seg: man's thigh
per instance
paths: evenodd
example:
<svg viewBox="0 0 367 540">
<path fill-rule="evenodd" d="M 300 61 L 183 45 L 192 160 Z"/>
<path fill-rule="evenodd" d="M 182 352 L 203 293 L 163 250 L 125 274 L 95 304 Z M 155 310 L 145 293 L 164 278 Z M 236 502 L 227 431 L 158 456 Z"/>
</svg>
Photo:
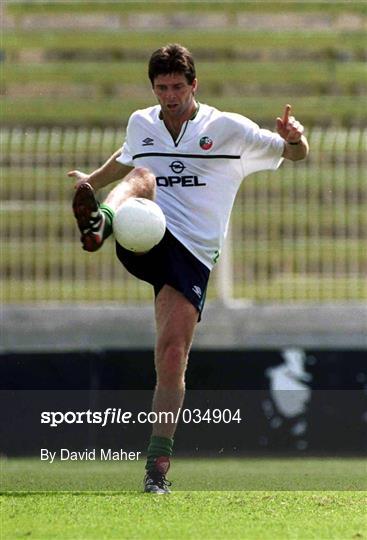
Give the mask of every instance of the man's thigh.
<svg viewBox="0 0 367 540">
<path fill-rule="evenodd" d="M 119 259 L 128 271 L 135 276 L 153 285 L 156 298 L 160 295 L 162 287 L 169 285 L 174 289 L 181 292 L 197 309 L 197 318 L 200 319 L 200 315 L 204 305 L 210 270 L 202 263 L 167 230 L 165 235 L 161 242 L 146 254 L 138 256 L 116 244 L 116 252 Z M 174 297 L 170 297 L 168 303 L 173 305 Z M 172 308 L 167 304 L 163 312 Z M 167 297 L 165 292 L 163 298 Z"/>
<path fill-rule="evenodd" d="M 186 355 L 190 348 L 198 319 L 198 310 L 183 294 L 169 285 L 164 285 L 156 297 L 155 306 L 155 312 L 157 336 L 156 341 L 156 349 L 158 353 L 165 347 L 170 346 L 176 346 L 183 349 Z"/>
</svg>

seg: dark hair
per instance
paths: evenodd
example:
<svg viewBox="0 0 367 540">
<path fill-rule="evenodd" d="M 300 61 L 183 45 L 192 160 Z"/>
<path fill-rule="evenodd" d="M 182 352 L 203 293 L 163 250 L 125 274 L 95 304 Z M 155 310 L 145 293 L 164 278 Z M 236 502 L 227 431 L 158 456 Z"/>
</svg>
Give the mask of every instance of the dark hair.
<svg viewBox="0 0 367 540">
<path fill-rule="evenodd" d="M 148 72 L 151 83 L 154 84 L 154 79 L 159 75 L 163 75 L 177 73 L 185 75 L 188 84 L 192 84 L 196 76 L 194 61 L 192 55 L 189 50 L 179 44 L 169 44 L 156 50 L 151 56 L 149 63 L 149 70 Z"/>
</svg>

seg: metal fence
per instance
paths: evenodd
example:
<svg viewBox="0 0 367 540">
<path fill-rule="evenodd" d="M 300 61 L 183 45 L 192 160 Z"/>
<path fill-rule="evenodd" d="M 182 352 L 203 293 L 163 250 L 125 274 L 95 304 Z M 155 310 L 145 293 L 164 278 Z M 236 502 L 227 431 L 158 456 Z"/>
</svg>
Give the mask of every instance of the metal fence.
<svg viewBox="0 0 367 540">
<path fill-rule="evenodd" d="M 245 180 L 236 200 L 226 249 L 213 273 L 208 295 L 222 300 L 243 299 L 260 302 L 274 301 L 278 302 L 360 300 L 367 297 L 366 285 L 367 255 L 366 237 L 367 221 L 367 184 L 366 179 L 367 151 L 367 132 L 361 129 L 314 129 L 309 135 L 311 153 L 306 161 L 295 163 L 285 162 L 277 172 L 255 174 Z M 3 240 L 1 249 L 2 295 L 4 302 L 80 301 L 97 302 L 103 301 L 136 302 L 152 298 L 151 287 L 129 276 L 116 259 L 113 242 L 109 240 L 100 252 L 89 254 L 81 250 L 76 227 L 71 213 L 72 181 L 66 177 L 66 172 L 73 168 L 91 171 L 102 163 L 123 141 L 123 131 L 114 129 L 13 128 L 2 130 L 1 220 Z"/>
</svg>

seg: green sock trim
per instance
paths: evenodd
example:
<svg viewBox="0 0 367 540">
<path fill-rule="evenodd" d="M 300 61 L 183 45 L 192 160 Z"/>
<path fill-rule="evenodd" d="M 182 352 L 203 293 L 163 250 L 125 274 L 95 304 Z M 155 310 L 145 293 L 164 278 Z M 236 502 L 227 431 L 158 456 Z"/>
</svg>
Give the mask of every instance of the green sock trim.
<svg viewBox="0 0 367 540">
<path fill-rule="evenodd" d="M 106 219 L 105 222 L 105 226 L 104 228 L 103 239 L 105 239 L 112 234 L 112 224 L 113 218 L 115 213 L 114 212 L 107 204 L 103 203 L 101 205 L 100 203 L 100 208 L 103 213 L 104 214 Z"/>
<path fill-rule="evenodd" d="M 166 456 L 170 457 L 173 452 L 173 444 L 174 440 L 170 438 L 155 436 L 151 436 L 149 446 L 148 445 L 147 457 L 146 470 L 149 470 L 153 468 L 155 459 L 162 456 Z"/>
</svg>

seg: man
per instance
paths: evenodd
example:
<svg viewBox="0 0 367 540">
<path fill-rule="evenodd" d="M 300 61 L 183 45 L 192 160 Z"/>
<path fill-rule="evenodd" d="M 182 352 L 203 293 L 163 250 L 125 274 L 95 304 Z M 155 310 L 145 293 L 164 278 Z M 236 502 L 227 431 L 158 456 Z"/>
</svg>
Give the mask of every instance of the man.
<svg viewBox="0 0 367 540">
<path fill-rule="evenodd" d="M 277 118 L 277 133 L 263 130 L 246 118 L 237 114 L 222 112 L 196 101 L 197 82 L 193 57 L 187 49 L 177 44 L 161 47 L 152 54 L 149 64 L 149 77 L 159 105 L 135 112 L 129 120 L 125 142 L 121 149 L 114 153 L 102 167 L 88 175 L 79 171 L 72 171 L 67 174 L 77 179 L 73 208 L 81 234 L 82 247 L 87 251 L 96 251 L 111 233 L 113 214 L 128 197 L 143 197 L 155 200 L 166 215 L 167 231 L 160 244 L 147 253 L 136 255 L 116 244 L 117 257 L 132 274 L 152 284 L 155 292 L 156 343 L 155 348 L 155 366 L 157 378 L 152 407 L 154 412 L 171 411 L 175 414 L 183 404 L 185 388 L 185 372 L 195 328 L 203 308 L 210 271 L 220 254 L 235 196 L 244 177 L 255 171 L 278 168 L 283 158 L 298 160 L 305 158 L 308 152 L 308 143 L 303 134 L 303 126 L 290 115 L 290 108 L 287 104 L 283 118 Z M 156 493 L 169 493 L 166 476 L 169 466 L 176 423 L 154 424 L 148 451 L 144 491 Z M 110 193 L 103 204 L 96 202 L 95 193 L 101 187 L 124 178 Z"/>
</svg>

